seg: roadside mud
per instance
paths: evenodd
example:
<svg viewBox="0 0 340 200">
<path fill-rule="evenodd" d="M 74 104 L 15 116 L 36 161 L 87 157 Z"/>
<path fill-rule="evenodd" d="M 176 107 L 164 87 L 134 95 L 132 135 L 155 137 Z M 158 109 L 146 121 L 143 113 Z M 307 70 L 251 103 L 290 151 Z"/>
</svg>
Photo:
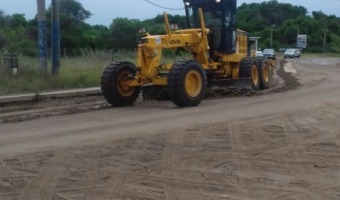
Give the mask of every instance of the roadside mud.
<svg viewBox="0 0 340 200">
<path fill-rule="evenodd" d="M 111 108 L 109 106 L 102 96 L 81 96 L 79 97 L 58 98 L 24 102 L 12 103 L 4 104 L 0 104 L 0 123 L 12 123 L 54 116 L 73 114 Z M 286 61 L 284 59 L 277 62 L 278 69 L 275 69 L 270 89 L 257 91 L 249 89 L 240 89 L 229 87 L 213 87 L 208 89 L 206 99 L 239 97 L 246 96 L 267 95 L 267 94 L 283 92 L 297 88 L 299 83 L 295 77 L 291 74 L 284 72 L 283 66 Z M 140 97 L 135 104 L 136 106 L 154 103 L 157 100 L 147 99 Z"/>
</svg>

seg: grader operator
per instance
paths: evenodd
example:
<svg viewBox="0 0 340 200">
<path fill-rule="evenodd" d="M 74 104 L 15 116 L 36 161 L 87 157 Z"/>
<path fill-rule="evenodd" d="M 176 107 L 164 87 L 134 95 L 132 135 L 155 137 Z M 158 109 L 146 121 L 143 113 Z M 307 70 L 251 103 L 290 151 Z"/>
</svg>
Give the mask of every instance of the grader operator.
<svg viewBox="0 0 340 200">
<path fill-rule="evenodd" d="M 254 90 L 265 89 L 269 87 L 273 68 L 273 64 L 265 59 L 256 59 L 254 55 L 251 55 L 247 32 L 241 30 L 236 28 L 236 0 L 184 0 L 185 9 L 188 27 L 182 30 L 171 30 L 166 13 L 164 16 L 166 35 L 150 35 L 147 32 L 138 45 L 136 66 L 132 62 L 122 61 L 117 61 L 110 64 L 104 70 L 101 81 L 101 87 L 103 95 L 108 102 L 114 106 L 125 106 L 132 105 L 137 99 L 141 90 L 153 90 L 163 95 L 167 95 L 174 104 L 181 107 L 197 106 L 205 96 L 207 86 L 216 85 L 222 86 L 227 85 L 242 85 L 245 87 L 249 86 Z M 173 63 L 164 63 L 162 56 L 165 49 L 175 49 L 178 48 L 183 48 L 191 52 L 191 58 L 179 60 Z"/>
</svg>

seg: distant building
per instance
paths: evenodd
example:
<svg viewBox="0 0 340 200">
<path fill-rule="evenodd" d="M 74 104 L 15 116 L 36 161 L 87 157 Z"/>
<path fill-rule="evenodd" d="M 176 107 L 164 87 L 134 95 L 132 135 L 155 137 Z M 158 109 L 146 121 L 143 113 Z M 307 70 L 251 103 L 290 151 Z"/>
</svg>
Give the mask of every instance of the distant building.
<svg viewBox="0 0 340 200">
<path fill-rule="evenodd" d="M 258 40 L 262 37 L 249 37 L 250 42 L 251 46 L 250 44 L 250 50 L 256 50 L 254 51 L 258 50 Z"/>
</svg>

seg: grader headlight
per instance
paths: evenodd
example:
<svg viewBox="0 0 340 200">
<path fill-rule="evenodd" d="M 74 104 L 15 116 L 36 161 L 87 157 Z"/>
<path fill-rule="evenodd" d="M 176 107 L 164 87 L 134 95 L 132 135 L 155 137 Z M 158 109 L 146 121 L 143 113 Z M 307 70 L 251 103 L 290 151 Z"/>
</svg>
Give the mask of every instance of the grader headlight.
<svg viewBox="0 0 340 200">
<path fill-rule="evenodd" d="M 178 28 L 178 24 L 170 24 L 170 30 L 177 30 Z"/>
<path fill-rule="evenodd" d="M 147 32 L 145 28 L 146 27 L 139 27 L 138 30 L 138 32 L 143 34 Z"/>
</svg>

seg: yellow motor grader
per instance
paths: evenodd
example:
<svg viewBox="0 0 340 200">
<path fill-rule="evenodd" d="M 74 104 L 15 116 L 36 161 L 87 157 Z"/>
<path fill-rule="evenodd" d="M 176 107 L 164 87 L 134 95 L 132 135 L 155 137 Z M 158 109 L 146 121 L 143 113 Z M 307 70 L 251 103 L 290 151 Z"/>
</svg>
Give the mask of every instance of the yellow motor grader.
<svg viewBox="0 0 340 200">
<path fill-rule="evenodd" d="M 263 58 L 256 58 L 249 49 L 250 44 L 247 32 L 241 30 L 236 28 L 236 0 L 184 0 L 188 28 L 181 30 L 173 29 L 169 23 L 166 13 L 164 16 L 166 35 L 150 35 L 145 32 L 138 45 L 136 65 L 130 62 L 124 61 L 117 61 L 110 64 L 106 67 L 102 75 L 101 82 L 101 87 L 104 98 L 113 106 L 125 106 L 132 105 L 137 99 L 141 90 L 146 91 L 151 90 L 162 95 L 167 95 L 170 100 L 177 106 L 182 107 L 197 106 L 205 96 L 206 91 L 208 86 L 219 85 L 217 86 L 234 85 L 244 87 L 250 87 L 254 90 L 264 89 L 269 88 L 273 69 L 273 63 Z M 191 52 L 191 56 L 187 59 L 183 59 L 170 63 L 164 63 L 163 54 L 165 49 L 175 49 L 177 48 L 183 48 Z"/>
</svg>

